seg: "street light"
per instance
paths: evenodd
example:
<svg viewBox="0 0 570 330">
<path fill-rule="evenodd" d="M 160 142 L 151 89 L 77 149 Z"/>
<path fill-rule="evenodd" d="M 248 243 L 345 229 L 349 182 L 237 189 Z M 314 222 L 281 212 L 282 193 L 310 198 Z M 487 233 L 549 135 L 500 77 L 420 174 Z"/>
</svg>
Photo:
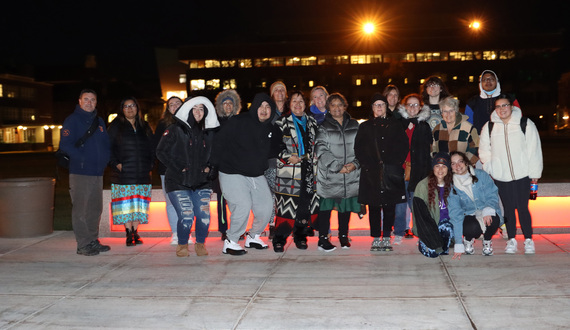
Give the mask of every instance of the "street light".
<svg viewBox="0 0 570 330">
<path fill-rule="evenodd" d="M 363 30 L 365 34 L 371 34 L 373 33 L 375 29 L 375 25 L 373 23 L 369 22 L 368 22 L 363 25 Z"/>
<path fill-rule="evenodd" d="M 472 21 L 469 25 L 469 28 L 475 30 L 479 30 L 481 27 L 481 23 L 479 21 L 475 20 L 476 21 Z"/>
</svg>

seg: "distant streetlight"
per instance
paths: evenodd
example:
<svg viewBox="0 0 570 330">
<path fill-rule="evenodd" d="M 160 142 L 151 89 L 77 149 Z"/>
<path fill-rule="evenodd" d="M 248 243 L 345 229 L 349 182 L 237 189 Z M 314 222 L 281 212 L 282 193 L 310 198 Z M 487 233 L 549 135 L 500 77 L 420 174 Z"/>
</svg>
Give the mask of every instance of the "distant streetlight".
<svg viewBox="0 0 570 330">
<path fill-rule="evenodd" d="M 375 28 L 374 24 L 369 22 L 370 23 L 365 23 L 363 27 L 363 31 L 367 34 L 372 34 L 374 32 Z"/>
<path fill-rule="evenodd" d="M 470 23 L 469 26 L 470 29 L 479 30 L 481 27 L 481 23 L 478 21 L 474 21 Z"/>
</svg>

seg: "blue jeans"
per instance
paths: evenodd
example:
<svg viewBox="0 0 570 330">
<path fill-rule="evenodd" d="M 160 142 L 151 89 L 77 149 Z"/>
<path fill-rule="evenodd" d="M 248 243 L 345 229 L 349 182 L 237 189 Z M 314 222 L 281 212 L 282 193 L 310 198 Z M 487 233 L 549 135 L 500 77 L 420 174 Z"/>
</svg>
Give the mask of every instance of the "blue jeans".
<svg viewBox="0 0 570 330">
<path fill-rule="evenodd" d="M 165 198 L 166 206 L 167 218 L 173 235 L 177 235 L 177 228 L 178 216 L 176 211 L 167 193 L 166 192 L 164 179 L 165 181 L 165 175 L 160 175 L 161 178 L 162 188 Z"/>
<path fill-rule="evenodd" d="M 405 181 L 405 185 L 406 197 L 407 203 L 396 204 L 395 218 L 394 227 L 394 235 L 399 236 L 404 236 L 406 229 L 410 229 L 409 225 L 410 221 L 410 216 L 411 212 L 414 193 L 408 191 L 409 181 Z"/>
<path fill-rule="evenodd" d="M 188 241 L 194 217 L 196 217 L 196 221 L 195 230 L 197 243 L 204 243 L 209 231 L 210 215 L 210 201 L 211 189 L 199 189 L 197 190 L 180 190 L 169 192 L 168 195 L 177 213 L 178 217 L 177 227 L 178 243 L 180 245 L 188 244 Z"/>
<path fill-rule="evenodd" d="M 435 250 L 427 247 L 420 239 L 418 242 L 418 248 L 421 253 L 426 257 L 435 258 L 441 255 L 449 255 L 449 246 L 450 248 L 452 238 L 454 237 L 453 232 L 453 225 L 451 224 L 449 219 L 441 219 L 438 224 L 439 233 L 441 237 L 443 245 L 443 252 L 439 253 Z"/>
</svg>

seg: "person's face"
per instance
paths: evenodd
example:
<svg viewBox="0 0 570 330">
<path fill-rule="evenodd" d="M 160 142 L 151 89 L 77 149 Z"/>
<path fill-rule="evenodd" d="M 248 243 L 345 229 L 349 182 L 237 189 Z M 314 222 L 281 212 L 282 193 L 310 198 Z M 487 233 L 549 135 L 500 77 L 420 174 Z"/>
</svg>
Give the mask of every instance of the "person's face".
<svg viewBox="0 0 570 330">
<path fill-rule="evenodd" d="M 262 122 L 264 122 L 270 118 L 271 114 L 271 107 L 268 102 L 264 101 L 263 101 L 257 111 L 259 121 Z"/>
<path fill-rule="evenodd" d="M 305 102 L 302 96 L 298 94 L 297 94 L 292 97 L 292 98 L 290 102 L 290 108 L 292 112 L 295 116 L 301 116 L 304 114 L 305 106 Z"/>
<path fill-rule="evenodd" d="M 451 167 L 454 174 L 462 175 L 466 173 L 467 173 L 468 168 L 468 164 L 465 164 L 464 160 L 462 159 L 464 158 L 459 155 L 456 154 L 451 157 Z"/>
<path fill-rule="evenodd" d="M 200 122 L 204 117 L 204 105 L 202 104 L 196 104 L 192 109 L 192 113 L 196 122 Z"/>
<path fill-rule="evenodd" d="M 494 75 L 490 73 L 485 73 L 481 78 L 481 85 L 484 90 L 489 92 L 494 90 L 496 88 L 497 84 L 497 83 L 496 79 Z"/>
<path fill-rule="evenodd" d="M 384 101 L 380 100 L 376 100 L 372 105 L 372 107 L 374 118 L 381 117 L 386 117 L 387 105 Z"/>
<path fill-rule="evenodd" d="M 278 85 L 274 88 L 273 97 L 274 101 L 277 102 L 285 102 L 286 98 L 286 90 L 284 86 L 282 85 Z"/>
<path fill-rule="evenodd" d="M 336 120 L 342 119 L 346 108 L 342 102 L 338 99 L 334 99 L 329 105 L 331 116 Z"/>
<path fill-rule="evenodd" d="M 442 164 L 436 164 L 433 169 L 434 173 L 434 174 L 438 180 L 439 183 L 443 182 L 446 175 L 447 175 L 448 171 L 448 167 Z"/>
<path fill-rule="evenodd" d="M 410 118 L 415 118 L 418 114 L 420 110 L 420 101 L 415 97 L 411 97 L 409 98 L 408 98 L 404 106 Z"/>
<path fill-rule="evenodd" d="M 427 83 L 426 88 L 427 94 L 431 97 L 437 97 L 440 95 L 441 91 L 441 86 L 436 82 L 432 82 L 434 81 Z"/>
<path fill-rule="evenodd" d="M 133 100 L 127 100 L 123 105 L 123 112 L 125 116 L 126 119 L 131 120 L 135 119 L 138 111 L 136 104 Z"/>
<path fill-rule="evenodd" d="M 168 109 L 171 114 L 173 114 L 179 109 L 182 104 L 181 100 L 177 99 L 178 98 L 174 98 L 168 101 Z"/>
<path fill-rule="evenodd" d="M 512 114 L 512 106 L 509 101 L 508 99 L 497 99 L 495 103 L 495 110 L 500 119 L 505 122 L 509 120 Z"/>
<path fill-rule="evenodd" d="M 97 103 L 97 99 L 95 94 L 91 93 L 83 93 L 80 98 L 79 101 L 80 108 L 88 112 L 93 112 L 95 109 Z"/>
<path fill-rule="evenodd" d="M 451 126 L 455 124 L 456 116 L 456 112 L 454 108 L 449 106 L 443 106 L 441 110 L 442 116 L 444 120 L 448 125 L 449 126 Z"/>
<path fill-rule="evenodd" d="M 223 102 L 222 105 L 224 113 L 226 116 L 230 116 L 232 114 L 234 107 L 234 105 L 232 101 L 231 100 L 227 100 Z"/>
<path fill-rule="evenodd" d="M 392 89 L 386 96 L 388 103 L 390 108 L 395 108 L 399 100 L 399 96 L 398 92 L 394 89 Z"/>
<path fill-rule="evenodd" d="M 327 99 L 326 95 L 323 90 L 319 89 L 316 89 L 312 94 L 312 100 L 319 110 L 323 111 L 325 109 L 326 99 Z"/>
</svg>

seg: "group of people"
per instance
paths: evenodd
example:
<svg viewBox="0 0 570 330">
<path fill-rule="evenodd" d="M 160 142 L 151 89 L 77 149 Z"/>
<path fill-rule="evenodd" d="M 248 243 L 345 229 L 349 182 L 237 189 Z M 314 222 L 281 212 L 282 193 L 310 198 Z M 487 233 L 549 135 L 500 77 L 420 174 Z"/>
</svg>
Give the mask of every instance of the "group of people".
<svg viewBox="0 0 570 330">
<path fill-rule="evenodd" d="M 195 253 L 199 256 L 209 255 L 204 243 L 209 231 L 211 193 L 216 192 L 218 203 L 218 226 L 223 242 L 223 254 L 244 255 L 247 248 L 264 249 L 270 247 L 261 237 L 268 226 L 274 252 L 283 252 L 289 235 L 298 249 L 308 249 L 307 237 L 318 233 L 318 249 L 327 252 L 336 250 L 331 238 L 330 221 L 333 209 L 338 213 L 338 241 L 342 249 L 350 249 L 349 224 L 351 214 L 368 214 L 372 241 L 370 251 L 390 251 L 406 237 L 419 237 L 418 247 L 423 256 L 434 257 L 448 253 L 454 241 L 454 259 L 474 252 L 474 240 L 483 236 L 482 255 L 493 255 L 491 238 L 504 221 L 508 238 L 505 253 L 517 253 L 515 209 L 525 238 L 525 253 L 534 254 L 531 217 L 527 207 L 531 183 L 539 180 L 542 170 L 542 155 L 538 131 L 532 121 L 523 116 L 517 101 L 501 92 L 497 74 L 487 69 L 480 76 L 480 94 L 468 101 L 464 115 L 459 110 L 459 100 L 451 96 L 442 80 L 434 76 L 427 78 L 419 94 L 408 94 L 400 100 L 399 89 L 392 84 L 372 96 L 369 118 L 361 124 L 349 115 L 347 98 L 338 93 L 329 94 L 324 86 L 312 88 L 309 102 L 301 91 L 288 92 L 284 81 L 275 81 L 266 93 L 256 94 L 247 112 L 241 113 L 241 98 L 235 90 L 221 91 L 214 103 L 202 96 L 182 100 L 174 96 L 168 100 L 163 116 L 154 133 L 143 119 L 136 98 L 123 99 L 118 117 L 106 128 L 101 119 L 96 133 L 79 147 L 76 142 L 96 117 L 96 92 L 89 90 L 82 91 L 75 111 L 64 123 L 60 148 L 70 155 L 70 190 L 73 206 L 73 225 L 78 245 L 77 254 L 94 255 L 111 249 L 100 243 L 94 223 L 101 205 L 91 205 L 99 201 L 103 169 L 108 165 L 112 170 L 112 205 L 113 223 L 126 226 L 127 246 L 143 244 L 136 228 L 147 222 L 151 188 L 151 172 L 156 157 L 165 195 L 167 213 L 177 257 L 188 257 L 191 227 L 195 226 Z M 251 228 L 247 228 L 251 211 L 254 216 Z M 413 225 L 410 229 L 410 214 L 413 214 Z M 244 248 L 238 242 L 245 238 Z"/>
</svg>

